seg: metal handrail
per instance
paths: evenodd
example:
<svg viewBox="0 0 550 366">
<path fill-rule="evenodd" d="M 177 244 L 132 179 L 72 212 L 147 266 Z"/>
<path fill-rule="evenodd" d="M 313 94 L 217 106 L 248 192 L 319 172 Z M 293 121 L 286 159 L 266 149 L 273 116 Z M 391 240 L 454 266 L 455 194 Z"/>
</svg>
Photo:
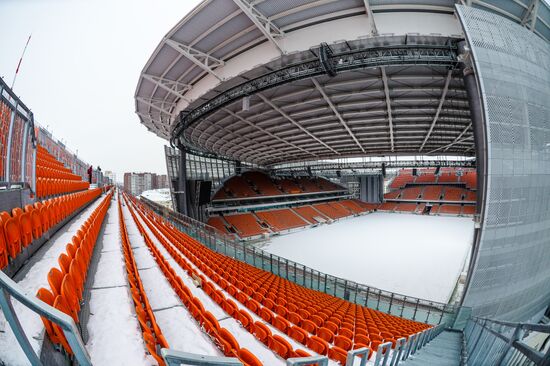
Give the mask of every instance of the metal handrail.
<svg viewBox="0 0 550 366">
<path fill-rule="evenodd" d="M 503 365 L 516 364 L 520 359 L 523 361 L 527 360 L 536 365 L 545 366 L 550 366 L 550 346 L 545 352 L 535 349 L 523 341 L 530 332 L 536 332 L 550 334 L 550 325 L 546 324 L 524 323 L 517 323 L 486 318 L 475 317 L 471 317 L 464 331 L 466 342 L 469 363 L 473 365 L 481 364 L 486 365 Z"/>
<path fill-rule="evenodd" d="M 253 265 L 258 268 L 269 271 L 303 286 L 324 292 L 344 299 L 353 302 L 375 308 L 378 310 L 405 318 L 432 324 L 439 324 L 444 323 L 448 326 L 452 326 L 461 310 L 467 313 L 471 312 L 470 308 L 427 300 L 383 290 L 323 273 L 302 264 L 274 255 L 254 246 L 250 246 L 218 231 L 215 228 L 169 209 L 145 198 L 140 196 L 140 200 L 157 213 L 169 220 L 177 227 L 213 250 Z"/>
<path fill-rule="evenodd" d="M 79 366 L 92 366 L 90 357 L 85 347 L 77 327 L 72 317 L 45 303 L 26 291 L 9 277 L 4 272 L 0 271 L 0 306 L 18 342 L 30 363 L 34 366 L 43 366 L 40 358 L 35 352 L 31 345 L 27 336 L 19 321 L 17 313 L 14 311 L 11 300 L 12 297 L 34 312 L 56 324 L 61 328 Z"/>
</svg>

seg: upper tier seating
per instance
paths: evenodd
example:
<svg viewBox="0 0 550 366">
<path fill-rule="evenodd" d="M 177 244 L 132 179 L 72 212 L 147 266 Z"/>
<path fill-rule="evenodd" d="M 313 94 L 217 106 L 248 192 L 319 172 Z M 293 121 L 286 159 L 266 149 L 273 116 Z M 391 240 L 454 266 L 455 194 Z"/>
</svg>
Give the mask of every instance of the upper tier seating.
<svg viewBox="0 0 550 366">
<path fill-rule="evenodd" d="M 290 209 L 275 209 L 277 210 L 261 211 L 256 213 L 258 217 L 264 221 L 275 231 L 280 231 L 287 230 L 300 227 L 308 226 L 308 223 L 306 222 Z"/>
<path fill-rule="evenodd" d="M 384 198 L 387 199 L 396 199 L 401 195 L 402 191 L 403 190 L 397 190 L 389 192 L 385 194 L 384 193 Z"/>
<path fill-rule="evenodd" d="M 248 185 L 245 179 L 241 176 L 235 176 L 228 179 L 224 184 L 224 188 L 231 193 L 233 197 L 238 198 L 254 197 L 259 195 Z"/>
<path fill-rule="evenodd" d="M 278 182 L 282 189 L 284 193 L 289 194 L 296 194 L 303 193 L 302 189 L 300 188 L 294 180 L 288 178 L 285 178 L 278 180 Z"/>
<path fill-rule="evenodd" d="M 477 173 L 474 171 L 468 171 L 464 173 L 460 179 L 461 182 L 465 182 L 467 188 L 475 190 L 477 187 Z"/>
<path fill-rule="evenodd" d="M 407 185 L 406 184 L 414 182 L 414 181 L 416 177 L 412 175 L 412 170 L 410 169 L 401 169 L 390 185 L 390 189 L 394 190 L 396 189 L 403 188 Z"/>
<path fill-rule="evenodd" d="M 323 178 L 318 177 L 314 178 L 309 177 L 273 179 L 263 172 L 257 171 L 248 171 L 239 176 L 234 176 L 226 180 L 224 183 L 213 196 L 213 201 L 235 198 L 260 198 L 266 196 L 274 196 L 295 194 L 330 192 L 346 189 Z"/>
<path fill-rule="evenodd" d="M 433 172 L 424 172 L 424 173 L 416 177 L 415 183 L 435 183 L 437 178 L 434 174 Z"/>
<path fill-rule="evenodd" d="M 422 198 L 424 200 L 439 201 L 442 195 L 442 187 L 438 186 L 426 186 L 423 191 Z"/>
<path fill-rule="evenodd" d="M 281 195 L 282 193 L 275 185 L 271 180 L 268 175 L 255 171 L 251 171 L 243 173 L 243 177 L 254 185 L 260 193 L 262 195 L 268 196 Z"/>
<path fill-rule="evenodd" d="M 59 194 L 89 189 L 89 182 L 82 181 L 82 177 L 73 173 L 43 147 L 37 144 L 36 171 L 36 193 L 37 197 L 41 198 Z"/>
<path fill-rule="evenodd" d="M 463 197 L 467 191 L 465 189 L 459 188 L 450 187 L 446 187 L 444 192 L 444 196 L 443 200 L 450 201 L 462 201 Z"/>
<path fill-rule="evenodd" d="M 241 238 L 256 236 L 268 232 L 268 230 L 263 228 L 258 222 L 253 214 L 249 213 L 240 214 L 228 215 L 224 216 L 225 220 L 231 225 L 235 228 Z"/>
<path fill-rule="evenodd" d="M 423 187 L 412 187 L 410 188 L 404 189 L 400 199 L 407 200 L 417 200 L 422 192 Z"/>
</svg>

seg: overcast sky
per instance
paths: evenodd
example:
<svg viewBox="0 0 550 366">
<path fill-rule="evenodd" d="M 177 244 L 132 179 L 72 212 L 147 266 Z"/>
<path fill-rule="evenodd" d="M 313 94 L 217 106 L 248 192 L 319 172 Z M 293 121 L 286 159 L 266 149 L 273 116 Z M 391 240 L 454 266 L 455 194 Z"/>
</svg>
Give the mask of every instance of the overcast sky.
<svg viewBox="0 0 550 366">
<path fill-rule="evenodd" d="M 33 112 L 37 122 L 51 131 L 59 139 L 66 141 L 67 147 L 77 153 L 85 161 L 106 170 L 114 170 L 117 174 L 117 180 L 121 180 L 124 171 L 148 171 L 166 174 L 163 146 L 168 143 L 147 130 L 139 122 L 135 109 L 133 97 L 140 72 L 150 56 L 164 35 L 197 4 L 200 0 L 0 0 L 0 75 L 10 86 L 19 59 L 28 36 L 33 34 L 14 87 L 15 92 Z"/>
</svg>

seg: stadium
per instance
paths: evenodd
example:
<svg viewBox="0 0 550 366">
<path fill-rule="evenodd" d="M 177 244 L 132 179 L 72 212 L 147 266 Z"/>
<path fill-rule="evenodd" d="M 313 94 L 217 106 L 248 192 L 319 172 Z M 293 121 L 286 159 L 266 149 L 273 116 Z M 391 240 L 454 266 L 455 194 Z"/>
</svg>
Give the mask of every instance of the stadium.
<svg viewBox="0 0 550 366">
<path fill-rule="evenodd" d="M 132 195 L 85 162 L 34 120 L 34 114 L 1 78 L 0 221 L 0 365 L 388 365 L 550 365 L 550 5 L 543 0 L 203 0 L 167 32 L 135 78 L 135 121 L 166 141 L 164 155 L 170 184 L 171 208 L 147 198 Z"/>
</svg>

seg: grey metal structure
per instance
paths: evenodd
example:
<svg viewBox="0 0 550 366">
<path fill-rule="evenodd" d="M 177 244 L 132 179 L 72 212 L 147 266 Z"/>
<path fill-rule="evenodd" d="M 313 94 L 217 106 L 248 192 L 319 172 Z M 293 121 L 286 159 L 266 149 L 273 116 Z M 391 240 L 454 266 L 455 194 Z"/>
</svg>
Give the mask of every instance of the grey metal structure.
<svg viewBox="0 0 550 366">
<path fill-rule="evenodd" d="M 485 365 L 489 366 L 506 365 L 541 365 L 546 366 L 550 365 L 550 347 L 547 345 L 546 349 L 537 349 L 527 344 L 529 335 L 537 333 L 548 335 L 550 334 L 550 325 L 523 323 L 515 323 L 498 321 L 482 318 L 472 318 L 468 323 L 464 331 L 464 335 L 466 342 L 466 352 L 468 355 L 468 363 L 472 365 Z"/>
<path fill-rule="evenodd" d="M 467 40 L 470 48 L 482 102 L 484 123 L 484 140 L 480 144 L 483 149 L 477 160 L 484 159 L 485 168 L 480 177 L 484 183 L 484 192 L 477 193 L 482 197 L 480 231 L 475 244 L 476 249 L 469 273 L 469 280 L 463 303 L 472 307 L 476 316 L 491 317 L 513 321 L 525 321 L 543 312 L 550 302 L 550 44 L 526 29 L 500 16 L 466 6 L 458 6 L 458 14 L 463 24 Z"/>
<path fill-rule="evenodd" d="M 3 312 L 6 319 L 27 358 L 32 366 L 43 366 L 42 362 L 30 344 L 28 339 L 12 306 L 11 298 L 13 298 L 39 315 L 48 319 L 59 326 L 66 338 L 74 354 L 75 359 L 80 366 L 92 366 L 91 360 L 82 340 L 80 333 L 72 317 L 30 295 L 22 288 L 4 273 L 0 270 L 0 308 Z"/>
<path fill-rule="evenodd" d="M 278 170 L 286 164 L 365 156 L 444 156 L 475 157 L 479 180 L 475 242 L 463 304 L 474 308 L 475 315 L 518 321 L 538 316 L 550 302 L 550 124 L 550 50 L 550 6 L 544 0 L 369 0 L 310 0 L 290 1 L 268 0 L 205 0 L 168 32 L 143 69 L 136 91 L 136 111 L 142 123 L 155 133 L 187 150 Z M 468 315 L 462 314 L 459 319 L 464 324 Z"/>
</svg>

